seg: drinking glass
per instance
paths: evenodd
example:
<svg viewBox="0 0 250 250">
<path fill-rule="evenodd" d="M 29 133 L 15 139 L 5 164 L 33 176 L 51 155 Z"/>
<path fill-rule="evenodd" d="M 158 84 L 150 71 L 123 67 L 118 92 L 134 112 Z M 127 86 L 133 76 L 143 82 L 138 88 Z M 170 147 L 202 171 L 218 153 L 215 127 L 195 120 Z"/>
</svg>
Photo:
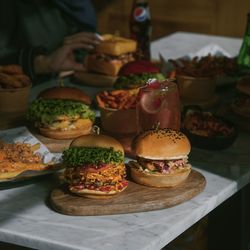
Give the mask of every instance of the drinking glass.
<svg viewBox="0 0 250 250">
<path fill-rule="evenodd" d="M 168 80 L 162 81 L 153 81 L 147 84 L 140 89 L 138 94 L 136 106 L 136 111 L 137 127 L 138 133 L 149 129 L 164 128 L 169 128 L 177 130 L 180 130 L 181 115 L 180 106 L 180 101 L 179 97 L 178 88 L 175 82 Z"/>
</svg>

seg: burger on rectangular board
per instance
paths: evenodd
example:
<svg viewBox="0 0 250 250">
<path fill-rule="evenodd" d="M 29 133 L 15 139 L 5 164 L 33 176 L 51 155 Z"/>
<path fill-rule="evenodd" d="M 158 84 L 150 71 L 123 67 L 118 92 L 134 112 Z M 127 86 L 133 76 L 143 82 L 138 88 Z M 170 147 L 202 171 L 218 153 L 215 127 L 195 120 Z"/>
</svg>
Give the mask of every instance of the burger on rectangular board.
<svg viewBox="0 0 250 250">
<path fill-rule="evenodd" d="M 91 132 L 93 124 L 95 120 L 95 112 L 90 109 L 91 100 L 89 96 L 79 89 L 71 87 L 54 87 L 45 90 L 39 94 L 38 98 L 31 103 L 28 109 L 27 115 L 27 119 L 39 130 L 40 134 L 50 138 L 57 139 L 70 139 L 75 138 L 81 135 L 89 134 Z"/>
<path fill-rule="evenodd" d="M 66 169 L 64 173 L 65 179 L 68 185 L 68 188 L 71 193 L 88 198 L 109 198 L 125 190 L 128 185 L 128 181 L 125 179 L 126 175 L 124 160 L 124 151 L 122 145 L 115 139 L 109 136 L 93 134 L 91 135 L 87 135 L 81 136 L 73 140 L 69 148 L 63 152 L 63 164 L 65 165 Z"/>
<path fill-rule="evenodd" d="M 181 132 L 170 129 L 158 129 L 154 130 L 148 130 L 138 135 L 133 142 L 132 147 L 137 161 L 130 161 L 129 164 L 131 176 L 136 183 L 152 187 L 173 187 L 185 181 L 191 172 L 191 166 L 188 161 L 188 155 L 190 152 L 191 146 L 187 137 Z"/>
</svg>

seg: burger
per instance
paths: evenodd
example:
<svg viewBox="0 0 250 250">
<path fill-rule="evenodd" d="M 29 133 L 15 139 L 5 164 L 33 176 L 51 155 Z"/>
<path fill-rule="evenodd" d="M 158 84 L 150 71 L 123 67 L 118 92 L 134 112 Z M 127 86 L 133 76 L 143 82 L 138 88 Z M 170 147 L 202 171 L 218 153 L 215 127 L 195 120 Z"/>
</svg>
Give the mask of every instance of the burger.
<svg viewBox="0 0 250 250">
<path fill-rule="evenodd" d="M 158 129 L 156 130 L 149 130 L 138 135 L 133 142 L 133 150 L 137 161 L 130 161 L 129 164 L 131 176 L 136 183 L 152 187 L 172 187 L 177 185 L 184 181 L 188 176 L 191 170 L 191 166 L 188 162 L 188 155 L 191 148 L 189 140 L 183 133 L 170 129 Z"/>
<path fill-rule="evenodd" d="M 87 57 L 87 68 L 89 72 L 94 72 L 110 76 L 117 76 L 120 69 L 123 65 L 129 62 L 134 60 L 134 54 L 136 50 L 136 45 L 137 47 L 136 41 L 118 36 L 113 35 L 109 34 L 106 34 L 102 36 L 103 39 Z"/>
<path fill-rule="evenodd" d="M 133 61 L 126 64 L 120 69 L 118 78 L 114 84 L 114 88 L 119 89 L 129 89 L 138 88 L 146 84 L 150 79 L 159 80 L 165 80 L 166 78 L 160 71 L 159 67 L 149 61 L 141 60 L 135 60 L 137 61 Z"/>
<path fill-rule="evenodd" d="M 126 174 L 124 162 L 124 150 L 120 143 L 115 139 L 109 136 L 92 134 L 79 137 L 73 140 L 69 148 L 63 152 L 63 157 L 62 155 L 63 162 L 66 167 L 64 174 L 69 189 L 72 193 L 89 198 L 108 198 L 121 192 L 128 186 L 128 182 L 125 178 Z"/>
<path fill-rule="evenodd" d="M 79 89 L 71 87 L 55 87 L 46 90 L 41 93 L 38 98 L 31 103 L 28 109 L 27 115 L 27 119 L 34 124 L 41 134 L 47 137 L 57 139 L 70 139 L 75 138 L 81 135 L 89 134 L 91 132 L 92 128 L 95 118 L 95 112 L 90 109 L 89 105 L 91 100 L 84 92 Z"/>
<path fill-rule="evenodd" d="M 250 76 L 247 76 L 242 78 L 237 82 L 236 86 L 237 92 L 234 100 L 231 106 L 234 113 L 235 113 L 242 117 L 247 119 L 250 118 Z"/>
</svg>

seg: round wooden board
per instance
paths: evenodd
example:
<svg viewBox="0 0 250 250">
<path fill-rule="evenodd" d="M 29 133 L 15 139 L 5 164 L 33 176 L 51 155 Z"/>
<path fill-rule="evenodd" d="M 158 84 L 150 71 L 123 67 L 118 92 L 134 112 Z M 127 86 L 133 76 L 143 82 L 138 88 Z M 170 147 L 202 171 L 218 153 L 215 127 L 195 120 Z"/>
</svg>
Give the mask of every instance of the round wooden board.
<svg viewBox="0 0 250 250">
<path fill-rule="evenodd" d="M 50 201 L 53 208 L 60 213 L 70 215 L 104 215 L 119 214 L 157 210 L 167 208 L 179 204 L 192 198 L 204 190 L 206 182 L 205 178 L 202 174 L 194 170 L 192 170 L 188 178 L 178 186 L 170 188 L 153 188 L 140 185 L 130 181 L 128 188 L 121 193 L 111 198 L 105 199 L 93 199 L 76 196 L 68 192 L 65 186 L 60 186 L 52 191 L 50 197 Z"/>
</svg>

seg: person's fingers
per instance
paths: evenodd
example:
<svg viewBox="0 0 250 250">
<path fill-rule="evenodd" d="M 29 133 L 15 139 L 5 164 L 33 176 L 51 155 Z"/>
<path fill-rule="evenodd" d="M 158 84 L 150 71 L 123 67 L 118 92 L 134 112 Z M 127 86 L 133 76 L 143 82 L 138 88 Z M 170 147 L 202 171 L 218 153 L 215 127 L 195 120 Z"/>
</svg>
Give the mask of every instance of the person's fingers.
<svg viewBox="0 0 250 250">
<path fill-rule="evenodd" d="M 59 77 L 62 78 L 67 77 L 74 74 L 76 72 L 73 70 L 69 70 L 67 71 L 63 71 L 59 72 Z"/>
<path fill-rule="evenodd" d="M 64 40 L 64 45 L 68 45 L 76 43 L 82 43 L 85 47 L 87 49 L 92 49 L 97 45 L 101 43 L 97 40 L 92 40 L 87 38 L 81 37 L 82 38 L 72 39 Z"/>
<path fill-rule="evenodd" d="M 64 40 L 64 44 L 67 45 L 67 44 L 80 43 L 78 42 L 88 45 L 93 45 L 93 46 L 97 45 L 102 41 L 101 36 L 98 35 L 93 33 L 82 32 L 65 38 Z"/>
<path fill-rule="evenodd" d="M 77 62 L 73 63 L 72 64 L 72 69 L 75 71 L 81 71 L 86 72 L 87 70 L 86 68 L 83 64 L 79 63 L 75 63 Z"/>
<path fill-rule="evenodd" d="M 63 52 L 61 53 L 68 54 L 74 51 L 75 50 L 79 49 L 83 49 L 90 50 L 94 48 L 92 45 L 88 45 L 80 43 L 71 43 L 73 44 L 69 44 L 65 45 L 61 48 Z"/>
<path fill-rule="evenodd" d="M 68 45 L 82 43 L 82 44 L 84 47 L 84 48 L 88 50 L 89 49 L 93 49 L 97 44 L 98 46 L 99 42 L 94 40 L 91 41 L 90 39 L 89 41 L 85 39 L 78 39 L 76 40 L 68 40 L 64 42 L 64 45 Z"/>
<path fill-rule="evenodd" d="M 83 37 L 85 37 L 91 40 L 100 40 L 101 42 L 102 38 L 100 35 L 99 35 L 95 33 L 87 32 L 78 32 L 80 33 L 76 33 L 70 36 L 65 37 L 65 39 L 77 39 Z"/>
</svg>

